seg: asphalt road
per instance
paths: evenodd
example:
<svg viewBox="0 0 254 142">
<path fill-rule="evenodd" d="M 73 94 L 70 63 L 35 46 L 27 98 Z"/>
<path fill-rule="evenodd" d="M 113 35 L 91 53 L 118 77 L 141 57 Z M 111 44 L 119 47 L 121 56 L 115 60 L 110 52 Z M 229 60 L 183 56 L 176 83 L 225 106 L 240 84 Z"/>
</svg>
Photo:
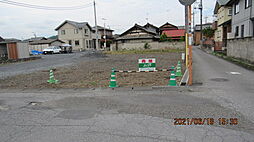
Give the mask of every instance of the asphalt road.
<svg viewBox="0 0 254 142">
<path fill-rule="evenodd" d="M 215 99 L 219 101 L 226 106 L 230 107 L 244 114 L 249 119 L 254 123 L 254 72 L 248 70 L 236 65 L 229 62 L 221 59 L 209 54 L 205 53 L 197 48 L 194 48 L 193 56 L 194 68 L 194 82 L 198 84 L 201 83 L 203 84 L 202 87 L 210 90 L 213 95 L 205 95 L 204 97 Z"/>
<path fill-rule="evenodd" d="M 77 64 L 75 63 L 79 63 L 79 61 L 86 60 L 94 59 L 95 58 L 91 58 L 91 54 L 95 54 L 94 53 L 93 51 L 87 51 L 85 52 L 77 52 L 70 54 L 63 54 L 45 55 L 41 55 L 42 59 L 40 59 L 32 61 L 15 63 L 10 64 L 0 65 L 0 79 L 3 79 L 7 77 L 15 76 L 15 75 L 31 73 L 37 71 L 44 70 L 48 70 L 51 68 L 62 67 Z"/>
<path fill-rule="evenodd" d="M 203 52 L 198 49 L 194 49 L 194 73 L 196 86 L 179 88 L 133 88 L 119 88 L 114 90 L 108 89 L 69 89 L 35 90 L 0 90 L 0 142 L 46 142 L 68 142 L 72 141 L 79 142 L 128 142 L 132 141 L 139 142 L 254 142 L 254 136 L 253 105 L 253 72 L 249 71 Z M 214 125 L 205 125 L 174 125 L 174 118 L 214 118 Z M 219 125 L 219 118 L 238 118 L 238 125 L 233 125 L 228 124 L 224 125 Z M 241 74 L 233 75 L 229 72 L 238 72 Z"/>
</svg>

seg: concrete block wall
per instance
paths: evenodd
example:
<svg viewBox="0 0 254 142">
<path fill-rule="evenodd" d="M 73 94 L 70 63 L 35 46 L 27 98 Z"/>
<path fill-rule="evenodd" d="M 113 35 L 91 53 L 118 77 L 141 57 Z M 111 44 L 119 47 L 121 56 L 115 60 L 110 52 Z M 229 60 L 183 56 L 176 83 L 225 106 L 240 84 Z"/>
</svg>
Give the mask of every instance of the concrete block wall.
<svg viewBox="0 0 254 142">
<path fill-rule="evenodd" d="M 150 49 L 185 49 L 185 43 L 183 42 L 146 42 L 150 45 Z M 145 43 L 118 43 L 118 49 L 119 51 L 124 50 L 144 50 L 144 47 Z M 115 51 L 116 49 L 116 44 L 112 44 L 111 47 L 111 51 Z"/>
<path fill-rule="evenodd" d="M 242 39 L 238 39 L 228 40 L 227 54 L 228 56 L 240 58 L 248 60 L 252 62 L 254 62 L 254 38 L 246 38 Z"/>
</svg>

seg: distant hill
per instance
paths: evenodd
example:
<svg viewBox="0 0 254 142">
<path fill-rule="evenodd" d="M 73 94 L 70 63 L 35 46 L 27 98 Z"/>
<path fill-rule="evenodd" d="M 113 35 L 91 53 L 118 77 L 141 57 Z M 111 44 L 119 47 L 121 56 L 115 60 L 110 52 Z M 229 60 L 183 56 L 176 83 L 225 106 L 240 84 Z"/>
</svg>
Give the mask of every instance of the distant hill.
<svg viewBox="0 0 254 142">
<path fill-rule="evenodd" d="M 48 37 L 48 39 L 58 39 L 58 36 L 57 35 L 53 35 L 55 36 Z"/>
</svg>

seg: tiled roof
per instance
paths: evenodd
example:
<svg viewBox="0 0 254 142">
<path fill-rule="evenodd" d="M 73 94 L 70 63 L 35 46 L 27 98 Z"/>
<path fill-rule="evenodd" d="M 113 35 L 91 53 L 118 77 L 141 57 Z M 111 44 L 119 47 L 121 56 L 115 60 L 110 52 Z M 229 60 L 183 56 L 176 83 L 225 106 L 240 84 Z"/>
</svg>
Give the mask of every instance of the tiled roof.
<svg viewBox="0 0 254 142">
<path fill-rule="evenodd" d="M 67 23 L 72 25 L 77 28 L 82 28 L 86 26 L 86 25 L 91 29 L 92 29 L 90 25 L 89 26 L 88 22 L 78 22 L 67 20 L 65 21 L 59 26 L 55 29 L 56 31 L 60 29 L 63 25 Z"/>
<path fill-rule="evenodd" d="M 120 37 L 124 35 L 134 28 L 137 28 L 142 30 L 150 34 L 154 35 L 158 35 L 158 33 L 157 32 L 146 28 L 137 24 L 135 24 L 135 25 L 120 35 Z"/>
<path fill-rule="evenodd" d="M 166 34 L 168 38 L 169 37 L 181 37 L 185 35 L 185 30 L 181 29 L 182 30 L 171 30 L 163 31 L 162 35 L 163 34 Z"/>
<path fill-rule="evenodd" d="M 221 6 L 223 6 L 227 4 L 230 0 L 217 0 L 218 4 Z"/>
<path fill-rule="evenodd" d="M 98 28 L 98 30 L 105 30 L 103 29 L 105 28 L 101 26 L 97 26 Z M 108 31 L 114 31 L 114 30 L 106 28 L 105 29 Z M 91 28 L 94 30 L 97 30 L 95 29 L 96 27 L 95 26 Z"/>
<path fill-rule="evenodd" d="M 63 41 L 56 39 L 48 39 L 46 40 L 39 40 L 31 42 L 30 43 L 31 45 L 42 44 L 50 44 L 56 41 L 61 41 L 59 42 L 65 43 Z"/>
</svg>

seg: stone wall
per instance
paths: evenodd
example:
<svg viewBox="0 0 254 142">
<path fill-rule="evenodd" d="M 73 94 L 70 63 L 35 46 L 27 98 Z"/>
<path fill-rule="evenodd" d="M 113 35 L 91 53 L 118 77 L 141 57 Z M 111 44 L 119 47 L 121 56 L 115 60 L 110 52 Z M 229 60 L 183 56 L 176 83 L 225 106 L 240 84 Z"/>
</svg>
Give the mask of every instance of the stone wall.
<svg viewBox="0 0 254 142">
<path fill-rule="evenodd" d="M 242 39 L 238 39 L 228 40 L 227 55 L 230 56 L 244 59 L 254 62 L 254 38 L 246 38 Z"/>
<path fill-rule="evenodd" d="M 151 50 L 152 49 L 185 49 L 185 42 L 158 42 L 152 41 L 154 42 L 147 42 L 149 45 Z M 119 51 L 124 50 L 144 50 L 145 48 L 144 49 L 145 42 L 141 43 L 121 43 L 115 44 L 117 43 L 111 44 L 111 51 L 116 51 L 118 49 Z"/>
</svg>

